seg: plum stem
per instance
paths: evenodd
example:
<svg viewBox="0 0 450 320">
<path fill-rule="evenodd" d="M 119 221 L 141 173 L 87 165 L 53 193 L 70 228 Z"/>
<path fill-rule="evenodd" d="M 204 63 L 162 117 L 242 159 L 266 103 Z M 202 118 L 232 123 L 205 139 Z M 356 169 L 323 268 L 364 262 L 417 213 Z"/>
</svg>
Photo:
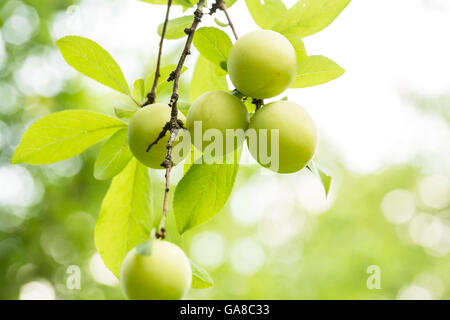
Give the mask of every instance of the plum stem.
<svg viewBox="0 0 450 320">
<path fill-rule="evenodd" d="M 252 102 L 255 106 L 255 111 L 259 110 L 264 104 L 264 103 L 263 99 L 257 99 L 253 98 L 252 101 Z"/>
<path fill-rule="evenodd" d="M 156 90 L 158 82 L 160 75 L 160 69 L 162 54 L 163 44 L 167 27 L 169 19 L 169 15 L 171 6 L 172 4 L 172 0 L 168 0 L 167 9 L 165 18 L 162 30 L 161 35 L 158 54 L 156 67 L 153 84 L 152 83 L 152 88 L 150 92 L 147 96 L 147 101 L 141 106 L 143 107 L 154 103 L 156 99 Z"/>
<path fill-rule="evenodd" d="M 219 7 L 224 13 L 232 30 L 234 36 L 237 41 L 239 37 L 238 36 L 233 23 L 228 13 L 228 11 L 224 0 L 219 0 Z"/>
<path fill-rule="evenodd" d="M 226 4 L 224 0 L 216 0 L 216 1 L 212 6 L 210 11 L 210 15 L 214 13 L 219 9 L 224 12 L 225 15 L 227 19 L 228 23 L 232 30 L 234 36 L 237 41 L 238 37 L 238 36 L 233 23 L 229 14 L 227 8 Z"/>
<path fill-rule="evenodd" d="M 170 122 L 166 122 L 166 123 L 162 129 L 162 130 L 156 139 L 147 147 L 146 152 L 149 152 L 152 146 L 157 144 L 161 139 L 165 137 L 166 133 L 170 130 Z"/>
<path fill-rule="evenodd" d="M 166 123 L 157 139 L 148 146 L 147 151 L 160 140 L 165 136 L 167 132 L 170 132 L 169 140 L 166 147 L 167 149 L 166 156 L 161 166 L 165 168 L 165 188 L 162 212 L 162 216 L 158 230 L 155 235 L 157 239 L 164 239 L 166 235 L 165 223 L 167 216 L 167 211 L 168 197 L 170 190 L 170 174 L 173 166 L 172 155 L 173 145 L 178 134 L 179 130 L 185 130 L 183 123 L 178 118 L 178 109 L 177 104 L 179 96 L 178 92 L 181 72 L 187 56 L 191 54 L 190 50 L 195 32 L 201 21 L 203 14 L 203 8 L 205 4 L 205 0 L 199 0 L 197 4 L 197 8 L 194 13 L 194 19 L 190 28 L 186 28 L 185 32 L 188 36 L 182 53 L 176 68 L 169 76 L 168 81 L 173 81 L 174 83 L 169 105 L 171 109 L 171 115 L 170 120 Z M 168 7 L 161 37 L 160 50 L 158 55 L 157 70 L 155 74 L 155 78 L 152 89 L 148 96 L 148 99 L 144 106 L 152 103 L 156 100 L 156 88 L 159 75 L 159 69 L 161 57 L 163 39 L 167 25 L 171 1 L 169 0 Z M 236 31 L 227 10 L 226 5 L 224 0 L 218 0 L 213 5 L 210 12 L 212 14 L 218 9 L 222 10 L 225 14 L 236 40 L 238 39 Z"/>
<path fill-rule="evenodd" d="M 201 21 L 205 0 L 199 0 L 197 4 L 197 8 L 194 13 L 194 19 L 190 28 L 184 31 L 188 36 L 182 53 L 176 68 L 171 74 L 168 81 L 174 81 L 172 93 L 169 104 L 171 111 L 171 115 L 170 119 L 163 129 L 163 132 L 167 125 L 169 130 L 165 129 L 163 137 L 168 130 L 171 133 L 167 145 L 167 150 L 165 159 L 161 166 L 165 168 L 165 188 L 161 222 L 160 223 L 159 230 L 156 234 L 156 237 L 164 240 L 166 231 L 165 226 L 165 222 L 167 215 L 167 210 L 168 196 L 170 189 L 170 175 L 172 167 L 173 167 L 172 154 L 173 145 L 180 129 L 185 129 L 182 123 L 178 118 L 178 112 L 177 103 L 179 96 L 178 92 L 181 72 L 186 59 L 189 54 L 195 32 Z M 148 150 L 150 149 L 151 145 L 149 145 Z"/>
</svg>

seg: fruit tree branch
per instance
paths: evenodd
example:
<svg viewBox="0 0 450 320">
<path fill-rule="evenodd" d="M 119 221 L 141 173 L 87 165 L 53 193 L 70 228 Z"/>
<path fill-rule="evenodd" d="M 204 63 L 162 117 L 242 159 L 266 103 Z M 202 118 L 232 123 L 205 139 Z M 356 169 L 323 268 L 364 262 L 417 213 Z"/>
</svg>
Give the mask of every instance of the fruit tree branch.
<svg viewBox="0 0 450 320">
<path fill-rule="evenodd" d="M 226 4 L 224 0 L 216 0 L 216 1 L 212 6 L 210 11 L 210 15 L 211 14 L 215 13 L 217 9 L 219 9 L 224 12 L 225 15 L 227 19 L 228 23 L 232 30 L 234 36 L 237 41 L 238 37 L 238 36 L 233 23 L 229 14 L 227 10 Z"/>
<path fill-rule="evenodd" d="M 173 81 L 174 83 L 169 105 L 171 109 L 171 117 L 168 123 L 170 135 L 168 143 L 166 156 L 162 165 L 166 169 L 165 180 L 166 178 L 165 186 L 164 199 L 162 212 L 162 216 L 158 232 L 156 234 L 156 238 L 165 239 L 165 222 L 167 215 L 168 194 L 170 190 L 170 173 L 173 166 L 172 153 L 173 145 L 180 129 L 184 129 L 183 123 L 178 118 L 178 111 L 177 104 L 179 96 L 178 92 L 181 73 L 183 66 L 188 55 L 191 53 L 190 50 L 195 32 L 202 18 L 205 0 L 199 0 L 197 4 L 197 8 L 194 13 L 194 19 L 190 28 L 185 29 L 185 32 L 188 36 L 182 53 L 176 68 L 170 75 L 168 81 Z"/>
<path fill-rule="evenodd" d="M 156 68 L 152 88 L 150 92 L 147 96 L 147 101 L 142 105 L 144 106 L 155 103 L 156 98 L 156 90 L 158 82 L 160 75 L 160 69 L 162 53 L 163 44 L 166 31 L 169 19 L 169 15 L 171 6 L 172 4 L 172 0 L 168 0 L 167 9 L 165 19 L 162 30 L 161 35 L 157 60 Z"/>
<path fill-rule="evenodd" d="M 238 36 L 234 26 L 230 17 L 228 13 L 226 5 L 224 0 L 219 0 L 219 7 L 224 13 L 232 30 L 233 33 L 236 40 L 238 39 Z"/>
</svg>

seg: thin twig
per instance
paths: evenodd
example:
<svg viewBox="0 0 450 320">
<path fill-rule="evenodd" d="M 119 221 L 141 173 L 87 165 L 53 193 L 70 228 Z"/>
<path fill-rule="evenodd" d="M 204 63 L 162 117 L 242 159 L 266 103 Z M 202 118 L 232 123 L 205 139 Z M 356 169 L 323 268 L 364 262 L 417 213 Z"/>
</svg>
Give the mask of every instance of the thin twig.
<svg viewBox="0 0 450 320">
<path fill-rule="evenodd" d="M 171 6 L 172 4 L 172 0 L 168 0 L 167 9 L 165 18 L 162 30 L 161 35 L 159 46 L 159 50 L 158 55 L 156 67 L 154 79 L 151 91 L 149 92 L 147 96 L 147 101 L 142 105 L 144 106 L 155 103 L 156 97 L 156 90 L 158 82 L 160 75 L 160 69 L 162 53 L 164 39 L 169 19 L 169 15 Z"/>
<path fill-rule="evenodd" d="M 168 196 L 170 189 L 170 174 L 173 163 L 171 159 L 171 153 L 174 142 L 179 130 L 178 128 L 171 133 L 167 147 L 167 152 L 165 160 L 162 164 L 165 168 L 165 190 L 164 195 L 162 216 L 159 227 L 159 231 L 156 233 L 156 237 L 161 239 L 165 239 L 165 222 L 167 215 L 167 210 Z"/>
<path fill-rule="evenodd" d="M 227 10 L 226 4 L 224 0 L 219 0 L 217 1 L 219 9 L 223 11 L 228 21 L 229 25 L 231 28 L 233 33 L 236 40 L 238 40 L 238 36 L 234 26 L 230 17 Z"/>
<path fill-rule="evenodd" d="M 170 135 L 168 143 L 166 156 L 162 165 L 166 169 L 165 179 L 166 179 L 163 205 L 161 222 L 160 223 L 159 230 L 156 234 L 157 238 L 164 239 L 165 237 L 165 223 L 167 212 L 168 195 L 170 190 L 170 175 L 172 167 L 173 167 L 172 154 L 173 145 L 180 129 L 184 129 L 184 127 L 178 118 L 178 111 L 177 104 L 179 96 L 178 92 L 181 72 L 187 56 L 191 53 L 190 50 L 194 35 L 198 25 L 201 21 L 205 0 L 199 0 L 197 4 L 197 8 L 194 13 L 194 19 L 191 27 L 185 30 L 185 31 L 188 36 L 182 53 L 176 68 L 171 74 L 168 81 L 174 81 L 172 93 L 169 104 L 171 111 L 171 117 L 169 121 L 169 127 Z"/>
<path fill-rule="evenodd" d="M 170 129 L 170 122 L 166 122 L 166 123 L 162 129 L 162 130 L 156 139 L 147 147 L 146 152 L 149 152 L 152 146 L 156 145 L 160 140 L 164 138 L 166 134 Z"/>
<path fill-rule="evenodd" d="M 216 0 L 211 6 L 209 14 L 212 15 L 219 9 L 224 12 L 227 19 L 228 23 L 231 28 L 233 33 L 236 40 L 238 39 L 238 36 L 227 10 L 226 4 L 224 0 Z"/>
</svg>

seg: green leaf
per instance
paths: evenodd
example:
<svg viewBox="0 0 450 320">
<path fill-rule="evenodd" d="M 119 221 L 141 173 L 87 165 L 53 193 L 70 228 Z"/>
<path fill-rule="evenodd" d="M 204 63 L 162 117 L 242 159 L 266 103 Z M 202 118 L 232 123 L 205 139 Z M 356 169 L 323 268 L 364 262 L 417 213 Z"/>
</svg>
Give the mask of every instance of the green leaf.
<svg viewBox="0 0 450 320">
<path fill-rule="evenodd" d="M 136 249 L 136 251 L 139 255 L 144 256 L 150 256 L 152 249 L 152 239 L 148 239 L 150 240 L 145 241 L 137 246 Z"/>
<path fill-rule="evenodd" d="M 235 3 L 236 3 L 237 0 L 225 0 L 226 7 L 229 8 Z"/>
<path fill-rule="evenodd" d="M 157 93 L 162 91 L 164 90 L 171 85 L 173 85 L 173 82 L 169 82 L 167 81 L 171 73 L 175 70 L 177 66 L 175 65 L 166 65 L 168 66 L 161 67 L 160 70 L 160 76 L 158 82 L 157 89 Z M 154 72 L 146 79 L 145 84 L 145 89 L 146 93 L 151 91 L 154 79 L 155 74 Z M 181 72 L 182 75 L 187 69 L 187 67 L 183 66 Z"/>
<path fill-rule="evenodd" d="M 166 0 L 139 0 L 150 4 L 164 5 L 167 5 L 168 1 Z"/>
<path fill-rule="evenodd" d="M 196 63 L 190 87 L 190 99 L 192 103 L 197 97 L 206 92 L 212 90 L 228 90 L 228 86 L 226 76 L 217 74 L 216 70 L 218 67 L 209 61 L 204 57 L 200 55 Z"/>
<path fill-rule="evenodd" d="M 333 22 L 351 1 L 352 0 L 299 0 L 287 13 L 280 17 L 271 29 L 279 32 L 283 34 L 295 34 L 303 38 L 321 31 Z"/>
<path fill-rule="evenodd" d="M 128 95 L 130 94 L 130 90 L 122 71 L 119 66 L 108 52 L 95 42 L 85 38 L 77 36 L 67 36 L 58 40 L 57 44 L 64 58 L 68 64 L 78 71 L 91 78 L 113 89 Z"/>
<path fill-rule="evenodd" d="M 306 167 L 309 170 L 316 176 L 319 178 L 324 188 L 326 197 L 327 197 L 330 189 L 332 178 L 332 177 L 328 175 L 320 169 L 315 165 L 314 161 L 311 160 Z"/>
<path fill-rule="evenodd" d="M 121 104 L 113 108 L 115 109 L 114 110 L 115 114 L 118 118 L 124 119 L 128 119 L 132 117 L 133 115 L 139 108 L 137 105 L 133 105 Z"/>
<path fill-rule="evenodd" d="M 204 27 L 197 30 L 194 37 L 193 42 L 195 46 L 202 56 L 203 56 L 213 63 L 222 68 L 223 68 L 223 61 L 226 64 L 232 46 L 232 42 L 228 35 L 223 31 L 217 28 L 213 27 Z"/>
<path fill-rule="evenodd" d="M 270 29 L 274 25 L 278 18 L 286 14 L 287 12 L 286 6 L 284 4 L 281 0 L 265 0 L 262 4 L 262 0 L 245 0 L 248 9 L 255 23 L 263 29 Z"/>
<path fill-rule="evenodd" d="M 140 105 L 144 104 L 145 100 L 146 100 L 145 83 L 143 79 L 139 79 L 135 81 L 133 88 L 133 92 L 132 96 L 135 101 Z"/>
<path fill-rule="evenodd" d="M 107 138 L 113 134 L 118 130 L 127 126 L 122 121 L 102 114 L 83 110 L 67 110 L 48 115 L 36 121 L 24 134 L 19 145 L 14 152 L 11 163 L 15 164 L 19 163 L 40 164 L 47 164 L 56 162 L 70 158 L 82 152 L 89 147 Z"/>
<path fill-rule="evenodd" d="M 173 3 L 175 5 L 181 5 L 184 7 L 189 8 L 193 6 L 193 5 L 190 1 L 186 0 L 174 0 Z M 166 0 L 139 0 L 150 4 L 163 5 L 167 5 L 168 1 Z"/>
<path fill-rule="evenodd" d="M 136 159 L 132 159 L 122 172 L 113 179 L 111 184 L 103 201 L 95 229 L 95 241 L 96 247 L 101 256 L 104 263 L 118 278 L 119 276 L 121 264 L 126 254 L 133 248 L 145 241 L 149 239 L 152 223 L 152 218 L 150 210 L 150 181 L 147 167 L 143 166 Z"/>
<path fill-rule="evenodd" d="M 324 187 L 325 193 L 327 197 L 331 186 L 332 177 L 328 175 L 321 170 L 319 170 L 319 173 L 320 179 Z"/>
<path fill-rule="evenodd" d="M 183 13 L 184 12 L 189 8 L 190 8 L 196 4 L 197 2 L 198 1 L 181 0 L 175 0 L 174 3 L 176 5 L 182 5 L 184 9 Z"/>
<path fill-rule="evenodd" d="M 246 99 L 244 102 L 244 104 L 247 108 L 248 112 L 251 113 L 255 112 L 256 108 L 255 104 L 252 101 L 252 99 Z"/>
<path fill-rule="evenodd" d="M 194 147 L 194 145 L 191 145 L 190 153 L 186 159 L 185 164 L 184 162 L 183 174 L 186 174 L 187 172 L 194 163 L 200 163 L 196 161 L 202 159 L 202 151 L 201 151 Z"/>
<path fill-rule="evenodd" d="M 229 25 L 228 23 L 224 23 L 220 21 L 220 20 L 215 17 L 214 20 L 214 21 L 218 26 L 223 27 L 228 27 Z"/>
<path fill-rule="evenodd" d="M 196 5 L 197 4 L 197 0 L 174 0 L 176 1 L 175 3 L 179 2 L 183 7 L 183 13 L 187 11 L 190 8 Z M 205 3 L 206 5 L 206 2 Z"/>
<path fill-rule="evenodd" d="M 214 284 L 213 280 L 207 271 L 190 259 L 189 258 L 190 262 L 192 271 L 192 282 L 191 287 L 195 289 L 205 289 L 210 287 Z"/>
<path fill-rule="evenodd" d="M 296 78 L 290 88 L 304 88 L 318 85 L 326 83 L 335 79 L 339 77 L 345 73 L 345 70 L 333 61 L 330 59 L 323 56 L 310 56 L 298 65 L 298 70 Z"/>
<path fill-rule="evenodd" d="M 177 39 L 182 38 L 186 36 L 185 29 L 190 27 L 193 21 L 194 16 L 193 18 L 193 16 L 192 15 L 184 16 L 174 19 L 168 21 L 167 30 L 166 28 L 165 38 L 168 39 Z M 161 36 L 164 23 L 161 23 L 158 27 L 158 35 Z"/>
<path fill-rule="evenodd" d="M 168 1 L 166 0 L 139 0 L 150 4 L 164 5 L 167 5 Z"/>
<path fill-rule="evenodd" d="M 228 72 L 227 62 L 225 61 L 221 61 L 219 65 L 221 69 L 227 72 Z M 220 71 L 219 75 L 223 74 L 221 72 Z M 216 72 L 217 74 L 217 71 Z"/>
<path fill-rule="evenodd" d="M 190 103 L 181 101 L 178 101 L 177 104 L 178 110 L 182 112 L 186 117 L 188 112 L 188 111 L 191 105 Z"/>
<path fill-rule="evenodd" d="M 181 234 L 194 227 L 203 224 L 212 218 L 223 208 L 231 193 L 239 166 L 238 162 L 236 159 L 233 164 L 207 164 L 203 162 L 200 164 L 193 164 L 186 173 L 177 185 L 174 196 L 174 202 L 173 206 L 178 230 Z"/>
<path fill-rule="evenodd" d="M 107 140 L 100 151 L 95 163 L 94 170 L 94 177 L 99 180 L 106 180 L 115 176 L 121 172 L 130 160 L 133 157 L 128 145 L 128 132 L 127 128 L 119 130 L 111 137 Z"/>
<path fill-rule="evenodd" d="M 294 48 L 296 52 L 297 60 L 298 64 L 302 62 L 308 58 L 305 47 L 304 43 L 301 38 L 301 37 L 295 34 L 288 34 L 290 35 L 285 35 L 286 37 L 290 42 Z"/>
</svg>

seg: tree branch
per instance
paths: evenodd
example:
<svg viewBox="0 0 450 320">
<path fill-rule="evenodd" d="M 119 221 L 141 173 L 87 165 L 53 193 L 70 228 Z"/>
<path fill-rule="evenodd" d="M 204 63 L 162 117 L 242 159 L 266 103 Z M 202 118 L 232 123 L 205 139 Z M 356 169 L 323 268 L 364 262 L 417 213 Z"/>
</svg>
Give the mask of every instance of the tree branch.
<svg viewBox="0 0 450 320">
<path fill-rule="evenodd" d="M 219 2 L 219 7 L 224 13 L 226 17 L 234 35 L 235 39 L 238 40 L 238 36 L 233 23 L 232 22 L 231 18 L 228 13 L 225 1 L 223 0 L 218 0 Z"/>
<path fill-rule="evenodd" d="M 156 97 L 156 90 L 158 82 L 160 75 L 160 69 L 162 53 L 163 44 L 166 31 L 169 19 L 169 15 L 171 6 L 172 4 L 172 0 L 168 0 L 167 9 L 165 19 L 162 30 L 161 35 L 159 46 L 159 50 L 158 55 L 156 67 L 154 79 L 151 91 L 149 92 L 147 96 L 147 101 L 142 105 L 144 106 L 155 103 Z"/>
<path fill-rule="evenodd" d="M 162 130 L 156 139 L 147 147 L 146 152 L 150 152 L 149 151 L 153 145 L 156 145 L 160 140 L 164 138 L 166 134 L 170 129 L 170 122 L 166 122 L 166 123 L 162 129 Z"/>
<path fill-rule="evenodd" d="M 171 117 L 168 123 L 169 127 L 170 135 L 168 143 L 166 156 L 162 165 L 166 169 L 165 180 L 166 178 L 165 186 L 164 199 L 162 212 L 162 216 L 158 232 L 156 234 L 156 238 L 165 239 L 165 222 L 167 215 L 167 210 L 168 196 L 170 189 L 170 173 L 173 166 L 172 153 L 173 145 L 180 129 L 185 129 L 182 123 L 178 118 L 178 111 L 177 104 L 179 96 L 178 92 L 181 72 L 187 56 L 191 53 L 190 50 L 195 32 L 202 18 L 205 0 L 199 0 L 197 4 L 197 8 L 194 13 L 194 19 L 191 27 L 186 29 L 185 32 L 188 36 L 182 53 L 176 68 L 171 74 L 168 80 L 170 81 L 174 81 L 172 93 L 169 104 L 171 111 Z"/>
<path fill-rule="evenodd" d="M 232 30 L 234 36 L 237 41 L 238 37 L 238 36 L 233 23 L 229 14 L 228 13 L 225 1 L 223 0 L 216 0 L 216 1 L 212 6 L 210 11 L 210 15 L 214 13 L 219 9 L 224 12 L 225 15 L 227 19 L 228 23 Z"/>
<path fill-rule="evenodd" d="M 173 167 L 173 163 L 171 159 L 171 155 L 173 144 L 178 133 L 179 129 L 176 129 L 171 132 L 169 140 L 167 147 L 167 152 L 165 160 L 162 164 L 165 168 L 165 190 L 164 194 L 163 207 L 162 216 L 159 227 L 159 231 L 156 233 L 156 237 L 160 239 L 164 239 L 166 230 L 165 229 L 165 221 L 167 216 L 167 212 L 168 196 L 170 189 L 170 176 L 171 168 Z"/>
</svg>

